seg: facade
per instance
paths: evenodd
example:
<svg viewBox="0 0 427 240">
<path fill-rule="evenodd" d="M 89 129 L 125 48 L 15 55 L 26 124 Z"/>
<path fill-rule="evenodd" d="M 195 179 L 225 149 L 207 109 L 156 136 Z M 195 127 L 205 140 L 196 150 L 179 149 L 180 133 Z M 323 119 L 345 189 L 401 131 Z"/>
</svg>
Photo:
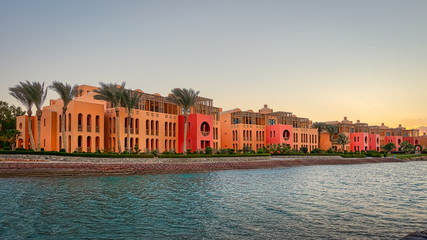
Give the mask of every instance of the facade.
<svg viewBox="0 0 427 240">
<path fill-rule="evenodd" d="M 399 149 L 402 142 L 406 141 L 414 145 L 420 145 L 423 150 L 427 147 L 427 134 L 419 135 L 419 129 L 407 129 L 401 126 L 397 128 L 390 128 L 384 125 L 378 126 L 371 126 L 358 120 L 354 123 L 345 117 L 343 121 L 333 121 L 325 123 L 337 125 L 339 129 L 332 137 L 326 131 L 320 132 L 320 143 L 317 130 L 311 127 L 312 122 L 307 118 L 297 117 L 290 112 L 274 111 L 266 105 L 257 112 L 251 110 L 243 111 L 238 108 L 223 112 L 221 108 L 214 107 L 212 99 L 199 97 L 197 103 L 189 112 L 187 130 L 187 151 L 197 151 L 204 150 L 208 146 L 214 149 L 229 148 L 240 150 L 245 148 L 255 150 L 272 145 L 280 145 L 285 144 L 296 150 L 306 147 L 309 152 L 318 147 L 325 150 L 332 148 L 339 151 L 341 147 L 334 144 L 334 139 L 339 133 L 343 133 L 350 138 L 350 143 L 346 145 L 344 150 L 351 151 L 366 151 L 371 150 L 380 151 L 385 144 L 392 142 L 397 146 L 395 150 Z M 135 90 L 142 94 L 141 100 L 137 107 L 133 109 L 129 120 L 127 110 L 121 106 L 118 115 L 108 102 L 94 99 L 96 87 L 81 84 L 79 95 L 69 104 L 65 117 L 65 135 L 67 142 L 66 152 L 93 152 L 98 151 L 115 152 L 119 151 L 118 143 L 122 151 L 128 148 L 128 134 L 129 136 L 129 148 L 148 152 L 156 150 L 160 152 L 169 151 L 182 152 L 184 141 L 184 117 L 181 109 L 165 97 L 158 94 L 145 93 L 141 90 Z M 62 138 L 62 111 L 63 103 L 61 99 L 51 100 L 48 106 L 43 107 L 42 113 L 40 145 L 46 151 L 58 151 L 64 148 Z M 17 141 L 17 147 L 30 148 L 29 130 L 32 130 L 37 145 L 37 118 L 32 115 L 32 126 L 28 126 L 28 116 L 18 116 L 16 127 L 21 133 Z"/>
<path fill-rule="evenodd" d="M 221 124 L 221 148 L 231 148 L 237 150 L 243 149 L 246 146 L 253 150 L 275 144 L 285 144 L 290 146 L 294 149 L 299 150 L 304 146 L 310 151 L 317 148 L 318 134 L 316 129 L 310 128 L 311 122 L 306 118 L 297 117 L 288 112 L 274 112 L 265 105 L 257 113 L 251 110 L 247 111 L 243 111 L 239 109 L 235 109 L 222 112 L 220 116 Z"/>
<path fill-rule="evenodd" d="M 183 117 L 179 114 L 180 108 L 158 94 L 150 94 L 137 90 L 142 93 L 141 103 L 133 111 L 129 120 L 127 110 L 121 107 L 117 118 L 115 110 L 107 102 L 94 99 L 96 87 L 83 85 L 79 86 L 80 94 L 67 106 L 66 121 L 67 152 L 92 152 L 99 151 L 118 152 L 117 138 L 120 136 L 121 151 L 127 150 L 127 135 L 130 134 L 130 149 L 138 148 L 143 151 L 151 151 L 156 150 L 160 152 L 169 151 L 181 152 L 183 139 L 179 137 L 184 125 Z M 208 146 L 218 149 L 220 140 L 219 133 L 219 113 L 221 109 L 213 107 L 211 99 L 200 97 L 198 103 L 191 111 L 189 115 L 189 125 L 193 125 L 188 138 L 192 151 L 202 150 Z M 51 100 L 49 105 L 43 108 L 41 131 L 41 146 L 46 151 L 59 151 L 62 147 L 62 140 L 61 123 L 63 102 L 59 99 Z M 21 132 L 17 146 L 26 148 L 30 147 L 28 120 L 28 116 L 18 116 L 17 121 L 17 129 Z M 36 142 L 36 118 L 32 116 L 32 129 Z M 204 128 L 195 126 L 200 123 Z M 117 129 L 117 120 L 120 124 Z M 128 121 L 130 121 L 130 126 L 128 129 Z"/>
<path fill-rule="evenodd" d="M 382 123 L 381 126 L 370 126 L 365 123 L 361 123 L 359 119 L 354 123 L 348 120 L 346 116 L 342 121 L 338 121 L 324 122 L 328 124 L 338 125 L 339 129 L 335 136 L 342 132 L 349 137 L 350 143 L 346 145 L 344 150 L 356 152 L 363 151 L 381 151 L 381 147 L 391 142 L 396 145 L 394 152 L 398 150 L 403 142 L 406 141 L 414 145 L 420 145 L 419 129 L 412 129 L 408 130 L 400 125 L 396 128 L 389 128 Z M 336 151 L 341 146 L 335 146 L 331 140 L 329 134 L 324 131 L 321 133 L 320 148 L 326 150 L 330 148 L 335 148 Z"/>
</svg>

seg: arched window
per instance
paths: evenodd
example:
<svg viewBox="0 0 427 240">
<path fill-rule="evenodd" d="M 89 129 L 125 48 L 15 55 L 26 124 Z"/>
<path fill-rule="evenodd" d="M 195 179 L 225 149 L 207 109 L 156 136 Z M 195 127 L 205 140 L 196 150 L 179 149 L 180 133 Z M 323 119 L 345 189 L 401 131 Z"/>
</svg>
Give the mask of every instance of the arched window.
<svg viewBox="0 0 427 240">
<path fill-rule="evenodd" d="M 151 135 L 154 135 L 154 128 L 155 128 L 154 124 L 154 120 L 151 120 Z"/>
<path fill-rule="evenodd" d="M 72 120 L 71 122 L 72 117 L 71 119 L 71 113 L 69 113 L 68 120 L 68 131 L 71 131 L 71 124 Z"/>
<path fill-rule="evenodd" d="M 135 120 L 135 130 L 136 134 L 139 134 L 139 120 L 137 117 Z"/>
<path fill-rule="evenodd" d="M 150 148 L 149 145 L 149 139 L 147 137 L 146 142 L 146 149 L 148 150 Z"/>
<path fill-rule="evenodd" d="M 96 137 L 95 140 L 95 149 L 96 147 L 95 151 L 101 150 L 100 149 L 100 137 Z"/>
<path fill-rule="evenodd" d="M 71 148 L 72 150 L 71 146 L 72 144 L 71 140 L 71 136 L 68 136 L 68 143 L 67 144 L 68 148 L 68 152 L 71 152 Z"/>
<path fill-rule="evenodd" d="M 87 150 L 85 151 L 90 152 L 91 152 L 92 148 L 91 150 L 91 138 L 89 135 L 87 138 Z"/>
<path fill-rule="evenodd" d="M 77 151 L 80 152 L 82 151 L 82 136 L 78 136 L 78 144 Z"/>
<path fill-rule="evenodd" d="M 113 117 L 113 134 L 117 133 L 116 132 L 116 119 L 117 118 Z"/>
<path fill-rule="evenodd" d="M 81 132 L 83 127 L 82 128 L 83 120 L 83 116 L 80 112 L 80 114 L 78 114 L 78 131 Z"/>
<path fill-rule="evenodd" d="M 149 135 L 150 124 L 149 120 L 146 120 L 146 135 Z"/>
<path fill-rule="evenodd" d="M 165 136 L 168 136 L 168 122 L 165 122 Z M 165 148 L 167 148 L 166 146 Z"/>
<path fill-rule="evenodd" d="M 59 132 L 62 132 L 62 115 L 59 115 Z"/>
<path fill-rule="evenodd" d="M 154 139 L 151 139 L 151 150 L 154 150 Z"/>
<path fill-rule="evenodd" d="M 113 127 L 112 124 L 112 119 L 110 116 L 109 121 L 109 132 L 111 135 Z"/>
<path fill-rule="evenodd" d="M 175 138 L 176 134 L 176 123 L 173 123 L 173 135 Z M 175 146 L 175 142 L 174 140 L 174 144 Z"/>
<path fill-rule="evenodd" d="M 59 136 L 59 149 L 62 149 L 62 138 L 63 137 Z"/>
<path fill-rule="evenodd" d="M 87 132 L 91 132 L 91 116 L 89 113 L 87 116 Z"/>
<path fill-rule="evenodd" d="M 172 136 L 172 131 L 173 133 L 172 128 L 172 123 L 169 123 L 169 136 Z"/>
<path fill-rule="evenodd" d="M 159 121 L 156 121 L 156 136 L 160 135 L 159 134 Z"/>
<path fill-rule="evenodd" d="M 99 133 L 100 131 L 100 117 L 98 114 L 95 119 L 95 132 Z"/>
</svg>

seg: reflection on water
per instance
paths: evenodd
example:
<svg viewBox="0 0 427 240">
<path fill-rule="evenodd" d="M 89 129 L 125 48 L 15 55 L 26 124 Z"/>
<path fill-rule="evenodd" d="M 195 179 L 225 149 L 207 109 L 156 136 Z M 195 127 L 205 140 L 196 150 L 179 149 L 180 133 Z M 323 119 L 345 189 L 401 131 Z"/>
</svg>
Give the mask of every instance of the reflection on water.
<svg viewBox="0 0 427 240">
<path fill-rule="evenodd" d="M 427 221 L 427 162 L 297 167 L 293 168 L 227 171 L 201 173 L 95 177 L 53 178 L 18 178 L 0 179 L 0 239 L 36 238 L 40 239 L 83 238 L 177 239 L 181 238 L 230 239 L 242 238 L 261 239 L 299 239 L 304 238 L 327 239 L 359 239 L 367 238 L 386 239 L 403 237 L 408 232 L 425 229 Z"/>
</svg>

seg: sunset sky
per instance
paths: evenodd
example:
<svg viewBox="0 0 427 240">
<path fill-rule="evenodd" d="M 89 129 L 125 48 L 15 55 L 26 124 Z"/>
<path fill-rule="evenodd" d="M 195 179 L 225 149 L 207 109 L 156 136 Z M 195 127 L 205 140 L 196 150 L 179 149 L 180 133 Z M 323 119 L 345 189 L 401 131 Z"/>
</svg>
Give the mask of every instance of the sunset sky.
<svg viewBox="0 0 427 240">
<path fill-rule="evenodd" d="M 319 1 L 272 1 L 231 0 L 223 1 L 162 1 L 95 1 L 42 1 L 0 0 L 0 100 L 18 104 L 9 94 L 8 88 L 23 80 L 44 81 L 49 85 L 54 80 L 76 84 L 84 84 L 97 86 L 99 82 L 126 82 L 129 88 L 166 95 L 175 87 L 193 88 L 200 91 L 200 95 L 214 99 L 214 105 L 227 110 L 234 108 L 258 110 L 265 104 L 277 111 L 290 111 L 297 115 L 317 121 L 341 120 L 345 116 L 354 121 L 358 119 L 376 126 L 383 122 L 390 127 L 395 127 L 400 123 L 407 127 L 427 126 L 427 0 L 395 1 L 391 0 Z M 52 91 L 47 98 L 58 98 Z"/>
</svg>

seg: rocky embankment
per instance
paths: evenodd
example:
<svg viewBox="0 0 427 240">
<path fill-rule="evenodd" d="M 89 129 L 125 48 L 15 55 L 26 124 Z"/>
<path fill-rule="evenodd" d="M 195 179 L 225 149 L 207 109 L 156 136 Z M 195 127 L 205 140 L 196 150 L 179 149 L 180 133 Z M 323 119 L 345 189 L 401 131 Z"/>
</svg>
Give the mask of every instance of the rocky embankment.
<svg viewBox="0 0 427 240">
<path fill-rule="evenodd" d="M 334 157 L 302 158 L 294 159 L 290 158 L 276 157 L 272 158 L 268 156 L 252 158 L 244 157 L 222 158 L 214 158 L 168 159 L 164 158 L 138 159 L 131 159 L 131 161 L 124 161 L 118 158 L 116 163 L 111 158 L 104 162 L 97 158 L 95 162 L 87 158 L 83 159 L 72 159 L 72 161 L 59 161 L 54 157 L 48 157 L 43 159 L 19 158 L 7 158 L 0 156 L 0 177 L 33 176 L 64 176 L 87 175 L 119 175 L 165 173 L 200 172 L 221 170 L 242 169 L 273 168 L 318 165 L 332 165 L 355 164 L 379 163 L 390 162 L 406 162 L 404 160 L 393 158 L 341 158 Z"/>
<path fill-rule="evenodd" d="M 423 231 L 419 231 L 415 232 L 409 234 L 403 238 L 400 239 L 403 240 L 427 240 L 427 230 Z"/>
</svg>

